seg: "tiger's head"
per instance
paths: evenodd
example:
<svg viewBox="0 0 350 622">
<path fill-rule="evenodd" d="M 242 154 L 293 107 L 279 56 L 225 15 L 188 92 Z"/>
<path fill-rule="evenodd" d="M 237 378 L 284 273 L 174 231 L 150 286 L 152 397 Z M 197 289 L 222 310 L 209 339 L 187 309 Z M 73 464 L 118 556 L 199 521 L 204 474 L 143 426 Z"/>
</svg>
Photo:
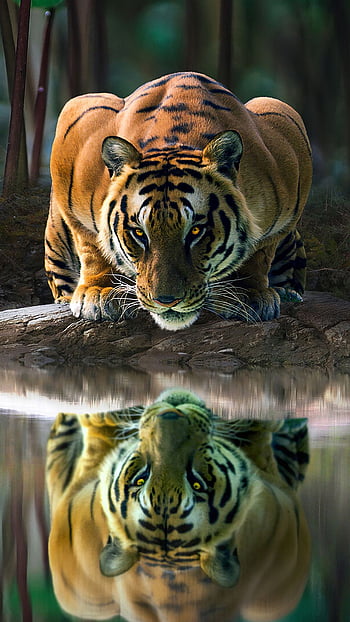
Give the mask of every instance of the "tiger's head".
<svg viewBox="0 0 350 622">
<path fill-rule="evenodd" d="M 216 290 L 213 282 L 217 282 L 240 266 L 251 253 L 260 231 L 248 209 L 243 195 L 237 185 L 237 175 L 243 147 L 239 133 L 227 130 L 215 136 L 202 151 L 188 148 L 148 151 L 144 157 L 130 142 L 118 137 L 108 137 L 103 141 L 102 156 L 111 176 L 109 193 L 103 204 L 100 228 L 100 244 L 108 259 L 136 282 L 136 294 L 140 306 L 149 312 L 160 326 L 168 330 L 177 330 L 193 323 Z"/>
<path fill-rule="evenodd" d="M 238 582 L 240 566 L 235 544 L 235 532 L 244 521 L 248 506 L 255 489 L 251 468 L 243 453 L 228 440 L 229 429 L 221 435 L 219 421 L 198 397 L 184 391 L 170 391 L 162 394 L 157 401 L 145 410 L 140 421 L 136 438 L 124 441 L 105 459 L 100 475 L 102 504 L 108 521 L 109 539 L 100 556 L 100 569 L 105 576 L 119 575 L 127 571 L 141 558 L 152 563 L 175 564 L 179 567 L 200 566 L 206 575 L 221 586 L 230 587 Z"/>
</svg>

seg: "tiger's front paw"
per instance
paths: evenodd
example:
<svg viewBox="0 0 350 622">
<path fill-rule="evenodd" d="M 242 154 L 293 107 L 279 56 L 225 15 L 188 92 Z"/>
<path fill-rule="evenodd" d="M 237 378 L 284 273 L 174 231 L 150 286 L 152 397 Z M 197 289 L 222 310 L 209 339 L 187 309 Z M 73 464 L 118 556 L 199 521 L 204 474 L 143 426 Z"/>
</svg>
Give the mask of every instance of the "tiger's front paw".
<svg viewBox="0 0 350 622">
<path fill-rule="evenodd" d="M 100 321 L 105 320 L 114 321 L 119 320 L 122 314 L 122 310 L 116 297 L 114 288 L 110 287 L 89 286 L 81 285 L 75 289 L 70 305 L 71 311 L 75 317 L 89 320 Z"/>
<path fill-rule="evenodd" d="M 266 288 L 260 291 L 251 289 L 240 292 L 226 290 L 222 302 L 217 295 L 213 301 L 209 299 L 208 304 L 208 308 L 226 319 L 237 319 L 252 323 L 260 321 L 268 321 L 279 317 L 280 313 L 280 298 L 277 292 L 271 288 Z"/>
<path fill-rule="evenodd" d="M 89 427 L 91 426 L 100 428 L 106 426 L 110 427 L 114 427 L 120 423 L 120 419 L 117 414 L 113 411 L 105 411 L 107 412 L 92 413 L 88 413 L 79 415 L 79 420 L 81 425 L 85 427 Z"/>
<path fill-rule="evenodd" d="M 74 432 L 79 426 L 78 419 L 75 414 L 59 412 L 57 415 L 51 427 L 50 434 L 50 438 L 54 438 L 61 435 L 67 434 L 71 434 L 74 428 Z"/>
<path fill-rule="evenodd" d="M 251 309 L 249 321 L 269 321 L 278 318 L 280 314 L 280 298 L 277 292 L 272 288 L 267 288 L 262 291 L 249 290 L 248 295 L 249 302 L 248 303 L 250 309 Z"/>
<path fill-rule="evenodd" d="M 101 447 L 100 445 L 97 446 L 93 443 L 102 442 L 103 447 L 109 446 L 114 447 L 118 439 L 118 431 L 120 427 L 120 421 L 114 411 L 96 413 L 88 414 L 79 414 L 79 422 L 84 430 L 84 438 L 86 446 L 92 447 L 98 452 Z"/>
<path fill-rule="evenodd" d="M 303 298 L 302 297 L 298 292 L 293 289 L 285 287 L 274 287 L 275 290 L 278 294 L 280 298 L 281 302 L 288 302 L 299 303 L 303 302 Z"/>
</svg>

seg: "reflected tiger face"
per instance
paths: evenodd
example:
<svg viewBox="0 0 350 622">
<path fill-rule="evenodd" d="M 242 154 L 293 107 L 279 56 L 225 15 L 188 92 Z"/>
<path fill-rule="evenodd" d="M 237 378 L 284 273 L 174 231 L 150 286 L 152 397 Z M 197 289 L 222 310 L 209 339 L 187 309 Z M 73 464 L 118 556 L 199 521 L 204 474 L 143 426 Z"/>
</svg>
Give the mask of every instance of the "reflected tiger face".
<svg viewBox="0 0 350 622">
<path fill-rule="evenodd" d="M 184 398 L 175 393 L 175 403 L 169 403 L 165 397 L 148 408 L 142 416 L 137 437 L 126 441 L 106 461 L 101 474 L 102 500 L 110 529 L 110 538 L 101 556 L 101 569 L 104 574 L 116 575 L 126 571 L 142 556 L 147 560 L 155 560 L 159 563 L 173 563 L 186 567 L 191 564 L 200 565 L 206 574 L 222 585 L 235 585 L 239 575 L 239 563 L 235 549 L 234 532 L 244 518 L 245 510 L 252 488 L 249 484 L 250 468 L 243 454 L 216 431 L 215 418 L 200 400 L 190 396 L 191 402 L 179 402 Z"/>
</svg>

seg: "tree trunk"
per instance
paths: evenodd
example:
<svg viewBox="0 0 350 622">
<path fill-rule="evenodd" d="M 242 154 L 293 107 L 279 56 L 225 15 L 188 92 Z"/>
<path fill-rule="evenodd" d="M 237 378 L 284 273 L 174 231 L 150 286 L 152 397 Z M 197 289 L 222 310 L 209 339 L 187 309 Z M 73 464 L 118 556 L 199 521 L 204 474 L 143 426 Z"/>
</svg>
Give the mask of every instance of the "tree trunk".
<svg viewBox="0 0 350 622">
<path fill-rule="evenodd" d="M 348 0 L 332 0 L 330 3 L 330 13 L 333 17 L 335 30 L 335 40 L 339 49 L 340 64 L 341 64 L 344 89 L 345 111 L 350 111 L 350 12 Z M 350 115 L 345 113 L 344 125 L 345 123 L 345 131 L 347 151 L 348 166 L 350 167 Z"/>
<path fill-rule="evenodd" d="M 48 80 L 48 71 L 50 48 L 51 33 L 55 10 L 51 8 L 51 11 L 47 11 L 46 16 L 47 19 L 44 37 L 38 86 L 34 112 L 35 130 L 32 152 L 30 176 L 31 183 L 35 184 L 38 180 L 40 169 L 40 161 L 43 138 L 45 119 L 47 98 Z"/>
<path fill-rule="evenodd" d="M 19 15 L 17 46 L 15 51 L 14 42 L 7 0 L 3 0 L 0 4 L 0 21 L 4 50 L 7 74 L 9 96 L 11 100 L 11 112 L 7 150 L 4 175 L 3 192 L 5 196 L 12 192 L 16 186 L 25 186 L 28 181 L 28 170 L 24 115 L 24 103 L 27 57 L 30 10 L 30 0 L 23 0 L 20 8 Z"/>
<path fill-rule="evenodd" d="M 220 81 L 230 89 L 233 81 L 232 72 L 232 62 L 233 54 L 232 49 L 233 45 L 232 38 L 233 3 L 233 0 L 221 0 L 220 7 L 219 41 L 218 70 L 217 74 Z"/>
</svg>

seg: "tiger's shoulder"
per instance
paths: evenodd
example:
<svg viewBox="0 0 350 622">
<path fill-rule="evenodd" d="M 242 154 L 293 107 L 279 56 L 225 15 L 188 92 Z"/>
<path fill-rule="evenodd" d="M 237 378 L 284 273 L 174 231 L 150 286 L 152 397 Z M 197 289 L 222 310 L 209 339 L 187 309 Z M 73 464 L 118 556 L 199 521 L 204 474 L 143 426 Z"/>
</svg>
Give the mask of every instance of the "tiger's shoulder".
<svg viewBox="0 0 350 622">
<path fill-rule="evenodd" d="M 278 133 L 288 136 L 292 148 L 294 146 L 296 152 L 303 151 L 311 158 L 311 146 L 304 123 L 300 115 L 293 107 L 281 100 L 270 97 L 257 97 L 248 101 L 245 105 L 247 109 L 254 115 L 254 121 L 259 129 L 265 128 L 264 135 L 271 135 L 271 139 L 278 144 Z"/>
<path fill-rule="evenodd" d="M 92 179 L 95 186 L 98 178 L 108 180 L 108 174 L 104 177 L 104 165 L 100 154 L 101 150 L 101 144 L 107 132 L 115 134 L 115 121 L 118 114 L 124 105 L 124 100 L 116 95 L 105 93 L 92 93 L 72 98 L 65 104 L 59 116 L 51 153 L 50 168 L 54 189 L 67 192 L 74 171 L 85 175 L 88 170 L 87 180 Z M 92 167 L 89 172 L 88 163 Z"/>
</svg>

